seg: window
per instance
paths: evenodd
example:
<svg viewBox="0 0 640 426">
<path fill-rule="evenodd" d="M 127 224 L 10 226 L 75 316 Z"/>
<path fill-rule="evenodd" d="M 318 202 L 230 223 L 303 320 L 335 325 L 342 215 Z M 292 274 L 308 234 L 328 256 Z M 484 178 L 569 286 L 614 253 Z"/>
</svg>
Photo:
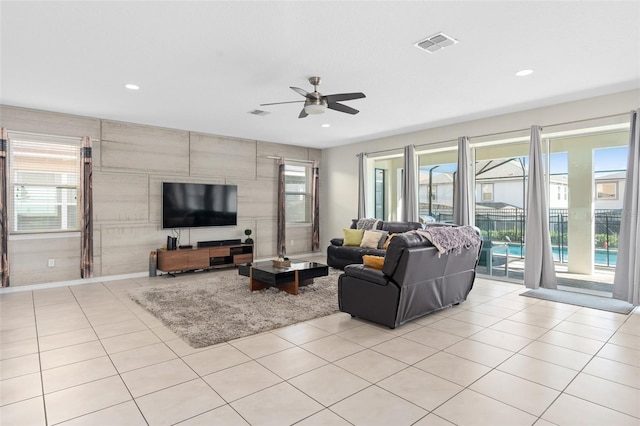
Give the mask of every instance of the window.
<svg viewBox="0 0 640 426">
<path fill-rule="evenodd" d="M 438 185 L 434 184 L 432 186 L 431 196 L 431 200 L 434 202 L 438 201 Z"/>
<path fill-rule="evenodd" d="M 309 224 L 311 221 L 311 171 L 309 167 L 304 165 L 286 163 L 285 166 L 285 202 L 286 222 L 297 224 Z"/>
<path fill-rule="evenodd" d="M 80 165 L 80 142 L 58 141 L 27 137 L 12 138 L 10 134 L 9 152 L 10 172 L 9 184 L 10 188 L 10 213 L 11 233 L 33 233 L 67 231 L 79 231 L 78 192 Z"/>
<path fill-rule="evenodd" d="M 557 200 L 561 200 L 562 192 L 561 194 L 562 188 L 561 186 L 557 186 Z"/>
<path fill-rule="evenodd" d="M 602 200 L 614 200 L 618 198 L 617 193 L 617 182 L 597 182 L 596 185 L 596 193 L 597 199 Z"/>
<path fill-rule="evenodd" d="M 485 183 L 481 184 L 481 197 L 482 201 L 493 201 L 494 197 L 494 184 L 492 183 Z"/>
<path fill-rule="evenodd" d="M 386 175 L 386 170 L 377 168 L 375 170 L 375 218 L 383 220 L 385 219 L 385 197 Z"/>
<path fill-rule="evenodd" d="M 457 170 L 457 146 L 450 146 L 442 150 L 422 152 L 418 157 L 419 163 L 419 193 L 418 197 L 419 209 L 419 217 L 423 220 L 432 220 L 427 216 L 430 216 L 438 221 L 451 221 L 453 217 L 453 196 L 455 184 L 455 178 Z"/>
</svg>

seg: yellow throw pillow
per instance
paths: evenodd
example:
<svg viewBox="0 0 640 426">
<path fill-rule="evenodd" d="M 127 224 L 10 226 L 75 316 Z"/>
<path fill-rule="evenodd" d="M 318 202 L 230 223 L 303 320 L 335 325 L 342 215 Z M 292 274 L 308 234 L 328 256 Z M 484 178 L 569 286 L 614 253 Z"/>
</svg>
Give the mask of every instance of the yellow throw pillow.
<svg viewBox="0 0 640 426">
<path fill-rule="evenodd" d="M 367 266 L 378 270 L 382 270 L 385 258 L 381 256 L 365 255 L 363 257 L 363 262 L 364 266 Z"/>
<path fill-rule="evenodd" d="M 389 244 L 391 240 L 396 234 L 390 234 L 387 239 L 383 245 L 383 249 L 387 249 Z"/>
<path fill-rule="evenodd" d="M 366 248 L 377 249 L 381 236 L 381 232 L 379 231 L 364 230 L 364 232 L 360 246 L 362 248 Z"/>
<path fill-rule="evenodd" d="M 361 230 L 353 229 L 343 229 L 344 237 L 343 246 L 357 246 L 359 247 L 363 237 L 364 230 L 360 229 Z"/>
</svg>

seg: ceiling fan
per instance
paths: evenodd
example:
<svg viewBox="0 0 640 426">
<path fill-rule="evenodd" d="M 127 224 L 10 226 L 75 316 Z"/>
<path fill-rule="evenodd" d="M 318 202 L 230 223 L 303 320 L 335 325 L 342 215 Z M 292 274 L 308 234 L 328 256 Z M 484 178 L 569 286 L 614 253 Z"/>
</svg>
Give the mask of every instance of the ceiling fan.
<svg viewBox="0 0 640 426">
<path fill-rule="evenodd" d="M 360 92 L 354 93 L 347 93 L 328 95 L 323 95 L 317 91 L 317 87 L 321 82 L 321 77 L 311 77 L 307 80 L 314 86 L 314 92 L 309 92 L 297 87 L 289 87 L 293 90 L 304 97 L 305 101 L 292 101 L 260 104 L 264 106 L 291 103 L 304 102 L 304 106 L 297 118 L 304 118 L 311 114 L 320 114 L 325 112 L 327 108 L 338 111 L 350 114 L 356 114 L 360 111 L 338 102 L 343 101 L 365 98 L 365 94 Z"/>
</svg>

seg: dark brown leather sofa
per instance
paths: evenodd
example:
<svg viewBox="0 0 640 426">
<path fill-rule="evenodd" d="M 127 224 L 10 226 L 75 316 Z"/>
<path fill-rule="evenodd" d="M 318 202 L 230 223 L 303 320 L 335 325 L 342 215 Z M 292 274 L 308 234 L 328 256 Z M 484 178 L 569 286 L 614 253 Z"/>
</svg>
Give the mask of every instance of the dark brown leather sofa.
<svg viewBox="0 0 640 426">
<path fill-rule="evenodd" d="M 460 253 L 440 254 L 427 238 L 415 232 L 408 232 L 396 236 L 391 241 L 387 250 L 382 270 L 355 264 L 346 266 L 343 274 L 339 278 L 338 298 L 340 310 L 349 313 L 353 316 L 394 328 L 416 318 L 464 301 L 471 290 L 475 279 L 477 263 L 482 244 L 476 250 L 462 248 Z"/>
<path fill-rule="evenodd" d="M 386 250 L 380 249 L 364 248 L 352 246 L 343 246 L 343 238 L 333 238 L 327 250 L 327 264 L 333 268 L 342 269 L 351 264 L 363 264 L 362 256 L 366 255 L 385 256 Z M 379 221 L 377 225 L 376 229 L 386 231 L 390 233 L 403 233 L 412 230 L 421 229 L 423 225 L 418 222 L 405 222 Z M 353 219 L 350 228 L 356 229 L 358 219 Z"/>
</svg>

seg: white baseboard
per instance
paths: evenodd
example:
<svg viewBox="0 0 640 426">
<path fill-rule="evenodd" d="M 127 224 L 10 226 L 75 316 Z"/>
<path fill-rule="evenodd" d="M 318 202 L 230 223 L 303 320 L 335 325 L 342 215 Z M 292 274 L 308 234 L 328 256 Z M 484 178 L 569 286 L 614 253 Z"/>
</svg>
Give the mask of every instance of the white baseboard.
<svg viewBox="0 0 640 426">
<path fill-rule="evenodd" d="M 81 279 L 46 283 L 33 284 L 0 288 L 0 294 L 14 293 L 17 292 L 39 290 L 53 288 L 89 284 L 93 284 L 102 282 L 128 279 L 144 277 L 148 276 L 149 272 L 137 272 L 139 273 L 134 273 L 118 275 L 95 277 L 85 279 Z"/>
</svg>

